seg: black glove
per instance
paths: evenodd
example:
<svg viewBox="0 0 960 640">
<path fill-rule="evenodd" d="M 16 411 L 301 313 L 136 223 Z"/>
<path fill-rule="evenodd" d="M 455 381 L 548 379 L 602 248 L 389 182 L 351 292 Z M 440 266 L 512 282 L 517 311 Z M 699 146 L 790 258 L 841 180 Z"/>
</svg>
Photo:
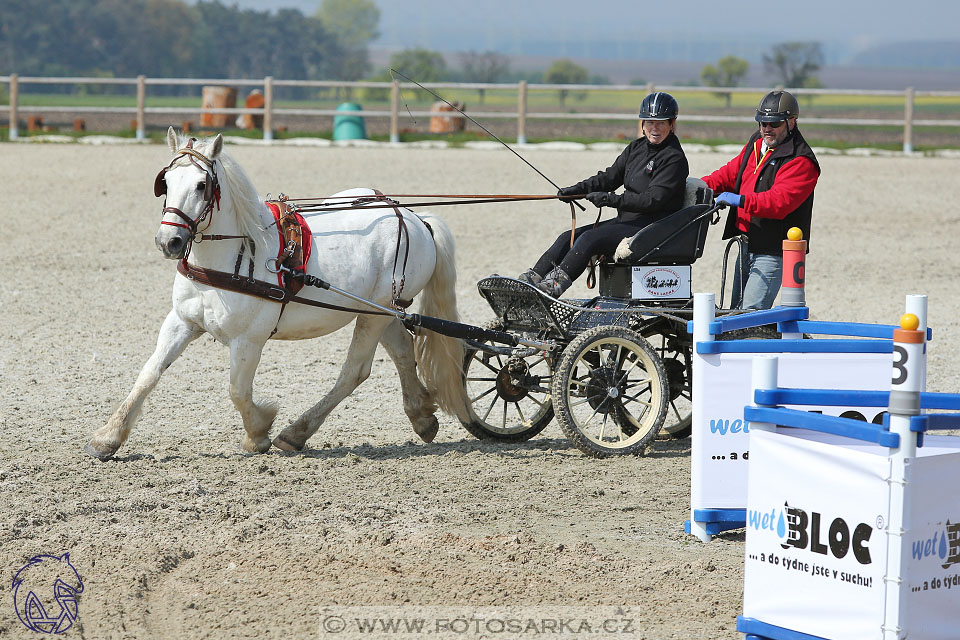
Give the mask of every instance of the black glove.
<svg viewBox="0 0 960 640">
<path fill-rule="evenodd" d="M 586 195 L 586 199 L 599 208 L 602 207 L 615 207 L 619 201 L 617 194 L 608 192 L 592 192 Z"/>
<path fill-rule="evenodd" d="M 562 202 L 571 202 L 576 200 L 575 195 L 579 195 L 577 187 L 572 186 L 570 187 L 562 188 L 558 190 L 557 194 L 559 198 Z"/>
</svg>

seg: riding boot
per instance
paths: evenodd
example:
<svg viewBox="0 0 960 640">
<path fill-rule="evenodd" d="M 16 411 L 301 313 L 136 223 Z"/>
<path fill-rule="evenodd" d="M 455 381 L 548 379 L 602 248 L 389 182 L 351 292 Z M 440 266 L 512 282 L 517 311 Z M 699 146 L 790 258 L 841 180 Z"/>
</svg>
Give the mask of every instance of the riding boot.
<svg viewBox="0 0 960 640">
<path fill-rule="evenodd" d="M 539 274 L 533 269 L 531 268 L 518 275 L 516 279 L 536 287 L 543 279 L 543 277 Z"/>
<path fill-rule="evenodd" d="M 545 276 L 541 282 L 535 285 L 539 289 L 548 295 L 554 298 L 559 298 L 561 294 L 567 290 L 572 284 L 572 280 L 568 274 L 559 267 L 555 267 Z"/>
</svg>

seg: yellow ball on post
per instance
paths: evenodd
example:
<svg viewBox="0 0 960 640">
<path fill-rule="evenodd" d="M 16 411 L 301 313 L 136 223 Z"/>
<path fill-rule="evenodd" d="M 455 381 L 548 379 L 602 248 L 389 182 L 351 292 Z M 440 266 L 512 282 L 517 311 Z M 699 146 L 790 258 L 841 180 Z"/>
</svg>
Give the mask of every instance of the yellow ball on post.
<svg viewBox="0 0 960 640">
<path fill-rule="evenodd" d="M 791 241 L 797 241 L 802 240 L 803 237 L 801 229 L 797 227 L 793 227 L 788 230 L 787 235 L 787 239 Z"/>
<path fill-rule="evenodd" d="M 901 315 L 900 322 L 900 328 L 904 330 L 913 331 L 917 330 L 919 326 L 919 318 L 915 314 L 909 313 Z"/>
</svg>

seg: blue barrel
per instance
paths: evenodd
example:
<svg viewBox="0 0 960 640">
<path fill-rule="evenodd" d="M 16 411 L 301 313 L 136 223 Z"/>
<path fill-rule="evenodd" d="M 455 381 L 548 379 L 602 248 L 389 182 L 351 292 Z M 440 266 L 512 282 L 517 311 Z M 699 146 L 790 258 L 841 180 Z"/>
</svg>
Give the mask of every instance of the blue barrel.
<svg viewBox="0 0 960 640">
<path fill-rule="evenodd" d="M 344 140 L 365 139 L 366 137 L 364 117 L 357 115 L 336 115 L 334 119 L 333 140 Z M 342 103 L 335 109 L 339 112 L 353 112 L 362 111 L 362 106 L 355 103 Z"/>
</svg>

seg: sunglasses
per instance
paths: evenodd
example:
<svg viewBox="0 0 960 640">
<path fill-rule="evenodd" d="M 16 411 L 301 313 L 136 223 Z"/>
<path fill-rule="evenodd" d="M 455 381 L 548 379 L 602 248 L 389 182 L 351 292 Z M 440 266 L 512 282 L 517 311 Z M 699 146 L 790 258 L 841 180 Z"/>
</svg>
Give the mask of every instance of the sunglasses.
<svg viewBox="0 0 960 640">
<path fill-rule="evenodd" d="M 785 125 L 785 121 L 778 121 L 776 122 L 760 122 L 760 128 L 767 127 L 774 129 L 778 129 Z"/>
</svg>

